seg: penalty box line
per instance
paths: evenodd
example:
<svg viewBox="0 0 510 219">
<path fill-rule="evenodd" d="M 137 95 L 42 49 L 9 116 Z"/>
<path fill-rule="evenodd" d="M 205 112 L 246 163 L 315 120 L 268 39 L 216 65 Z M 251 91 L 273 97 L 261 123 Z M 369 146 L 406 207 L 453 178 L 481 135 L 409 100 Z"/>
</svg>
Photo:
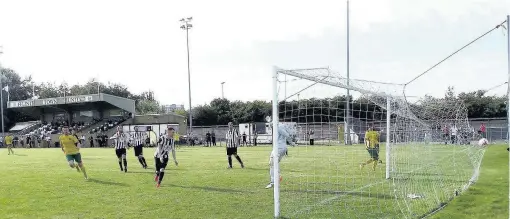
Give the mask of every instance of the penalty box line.
<svg viewBox="0 0 510 219">
<path fill-rule="evenodd" d="M 333 196 L 334 197 L 327 198 L 319 202 L 313 206 L 307 207 L 292 214 L 289 216 L 294 216 L 311 210 L 316 207 L 327 204 L 328 203 L 335 200 L 353 193 L 358 192 L 367 188 L 384 183 L 389 180 L 392 180 L 390 179 L 386 179 L 378 182 L 372 183 L 358 188 L 353 190 L 351 190 L 341 194 Z M 430 163 L 430 164 L 426 165 L 405 173 L 406 174 L 412 173 L 419 170 L 423 169 L 427 167 L 435 165 L 435 162 L 434 164 Z M 443 158 L 439 161 L 441 161 L 451 158 L 447 156 Z M 466 149 L 462 150 L 465 151 Z"/>
</svg>

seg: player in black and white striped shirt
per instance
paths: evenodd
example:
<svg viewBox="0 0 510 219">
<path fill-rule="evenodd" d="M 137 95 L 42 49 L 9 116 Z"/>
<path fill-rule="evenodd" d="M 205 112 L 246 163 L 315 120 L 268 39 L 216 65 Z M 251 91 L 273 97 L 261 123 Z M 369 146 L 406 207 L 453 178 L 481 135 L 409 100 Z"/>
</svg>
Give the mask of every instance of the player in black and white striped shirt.
<svg viewBox="0 0 510 219">
<path fill-rule="evenodd" d="M 157 183 L 156 187 L 159 188 L 164 176 L 165 172 L 164 172 L 169 160 L 169 153 L 171 151 L 174 162 L 177 167 L 178 163 L 176 159 L 174 139 L 173 138 L 174 134 L 174 130 L 172 127 L 168 127 L 166 135 L 162 135 L 159 139 L 158 145 L 154 155 L 155 159 L 156 173 L 155 180 Z"/>
<path fill-rule="evenodd" d="M 147 137 L 147 133 L 138 131 L 138 127 L 136 127 L 134 128 L 135 132 L 133 134 L 134 153 L 135 155 L 138 159 L 143 168 L 147 169 L 147 164 L 143 155 L 143 148 L 145 141 Z"/>
<path fill-rule="evenodd" d="M 121 129 L 118 129 L 118 132 L 112 136 L 113 137 L 109 138 L 114 140 L 114 144 L 115 150 L 118 160 L 121 171 L 127 172 L 127 167 L 126 150 L 129 146 L 128 145 L 129 137 L 125 135 Z M 125 165 L 123 167 L 122 163 L 123 164 Z"/>
<path fill-rule="evenodd" d="M 238 155 L 237 152 L 237 148 L 239 145 L 239 134 L 237 130 L 233 128 L 233 123 L 229 121 L 228 125 L 229 129 L 226 134 L 226 146 L 228 159 L 229 169 L 232 168 L 232 160 L 231 156 L 234 155 L 241 165 L 242 168 L 244 168 L 244 165 L 241 159 Z"/>
</svg>

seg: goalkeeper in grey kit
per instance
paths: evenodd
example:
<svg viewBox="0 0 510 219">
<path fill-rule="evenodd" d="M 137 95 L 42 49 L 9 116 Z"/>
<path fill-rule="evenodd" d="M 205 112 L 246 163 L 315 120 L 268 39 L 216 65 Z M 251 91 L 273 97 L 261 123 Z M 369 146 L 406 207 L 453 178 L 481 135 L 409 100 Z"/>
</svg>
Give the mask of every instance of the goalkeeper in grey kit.
<svg viewBox="0 0 510 219">
<path fill-rule="evenodd" d="M 165 174 L 165 169 L 168 163 L 169 159 L 169 153 L 171 151 L 174 162 L 177 167 L 178 163 L 176 159 L 174 140 L 173 138 L 174 134 L 174 130 L 171 126 L 167 130 L 167 134 L 160 137 L 154 156 L 155 158 L 156 173 L 155 180 L 157 183 L 156 187 L 159 188 Z"/>
<path fill-rule="evenodd" d="M 274 151 L 271 152 L 269 164 L 270 166 L 270 183 L 265 187 L 268 188 L 272 188 L 274 185 L 275 172 L 273 168 L 273 162 L 275 162 L 275 158 L 277 158 L 279 163 L 285 154 L 286 156 L 287 150 L 287 142 L 290 142 L 291 145 L 295 145 L 293 137 L 294 131 L 289 127 L 283 124 L 279 123 L 277 129 L 278 127 L 278 139 L 277 143 L 278 145 L 278 150 L 277 154 L 274 154 Z M 282 178 L 278 172 L 278 174 L 280 182 L 282 181 Z"/>
</svg>

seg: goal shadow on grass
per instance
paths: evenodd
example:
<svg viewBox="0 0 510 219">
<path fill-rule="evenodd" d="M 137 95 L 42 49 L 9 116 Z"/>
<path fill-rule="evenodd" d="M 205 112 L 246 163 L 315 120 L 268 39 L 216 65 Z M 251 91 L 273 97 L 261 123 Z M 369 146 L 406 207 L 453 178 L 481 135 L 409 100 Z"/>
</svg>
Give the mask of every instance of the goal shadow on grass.
<svg viewBox="0 0 510 219">
<path fill-rule="evenodd" d="M 343 196 L 356 196 L 361 197 L 374 198 L 386 200 L 394 199 L 395 197 L 394 195 L 388 194 L 374 193 L 359 191 L 337 191 L 317 190 L 292 190 L 282 189 L 281 192 L 284 193 L 295 193 L 316 194 L 326 195 Z"/>
<path fill-rule="evenodd" d="M 184 186 L 180 185 L 170 184 L 169 186 L 181 188 L 186 189 L 203 190 L 203 191 L 214 192 L 233 193 L 255 193 L 251 191 L 238 190 L 225 188 L 208 187 L 208 186 L 203 187 L 199 186 Z"/>
<path fill-rule="evenodd" d="M 88 179 L 87 182 L 89 182 L 105 185 L 124 186 L 127 187 L 130 185 L 123 183 L 115 182 L 105 181 L 97 179 Z"/>
</svg>

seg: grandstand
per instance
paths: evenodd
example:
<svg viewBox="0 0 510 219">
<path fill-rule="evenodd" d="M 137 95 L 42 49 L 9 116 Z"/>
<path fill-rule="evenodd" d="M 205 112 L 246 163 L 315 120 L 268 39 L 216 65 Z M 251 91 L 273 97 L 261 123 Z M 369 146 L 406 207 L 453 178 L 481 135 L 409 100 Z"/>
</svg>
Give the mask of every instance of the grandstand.
<svg viewBox="0 0 510 219">
<path fill-rule="evenodd" d="M 36 121 L 17 123 L 8 131 L 18 137 L 23 138 L 30 136 L 31 139 L 41 139 L 50 137 L 52 142 L 56 142 L 57 136 L 61 132 L 63 125 L 68 125 L 81 136 L 87 138 L 92 134 L 101 133 L 105 133 L 109 130 L 115 130 L 116 126 L 126 123 L 128 119 L 134 116 L 135 112 L 135 101 L 130 99 L 115 96 L 107 94 L 100 93 L 87 95 L 61 97 L 42 99 L 34 99 L 18 101 L 10 101 L 6 104 L 8 109 L 18 111 L 36 118 L 41 118 Z"/>
</svg>

